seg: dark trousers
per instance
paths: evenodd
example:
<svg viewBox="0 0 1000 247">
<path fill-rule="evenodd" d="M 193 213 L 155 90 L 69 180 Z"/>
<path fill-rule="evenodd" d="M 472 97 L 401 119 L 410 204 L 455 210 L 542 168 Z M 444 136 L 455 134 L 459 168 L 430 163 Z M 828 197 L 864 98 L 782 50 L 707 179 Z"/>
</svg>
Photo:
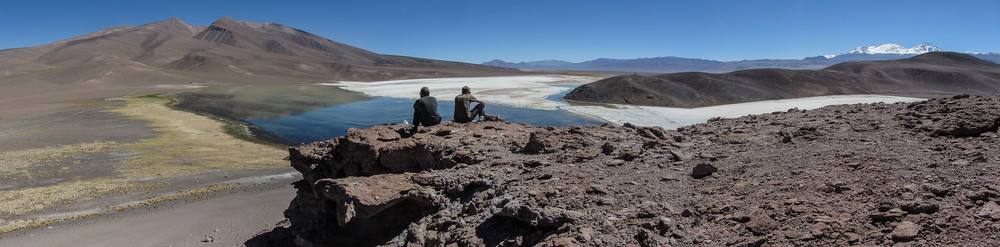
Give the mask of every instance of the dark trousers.
<svg viewBox="0 0 1000 247">
<path fill-rule="evenodd" d="M 470 113 L 471 119 L 475 120 L 478 117 L 484 116 L 485 114 L 485 104 L 478 103 L 473 109 L 469 111 L 471 112 Z"/>
</svg>

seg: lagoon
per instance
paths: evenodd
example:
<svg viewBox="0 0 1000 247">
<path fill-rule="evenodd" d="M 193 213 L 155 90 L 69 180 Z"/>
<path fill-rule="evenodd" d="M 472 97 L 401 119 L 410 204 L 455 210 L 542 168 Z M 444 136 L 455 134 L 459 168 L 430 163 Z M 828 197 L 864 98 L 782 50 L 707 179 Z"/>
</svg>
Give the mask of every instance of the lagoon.
<svg viewBox="0 0 1000 247">
<path fill-rule="evenodd" d="M 344 135 L 349 128 L 366 128 L 374 125 L 402 123 L 404 121 L 412 121 L 413 110 L 412 105 L 415 100 L 390 97 L 380 97 L 375 99 L 345 104 L 335 105 L 320 109 L 273 119 L 261 118 L 246 120 L 246 122 L 253 125 L 270 134 L 295 143 L 307 143 L 327 140 L 335 137 Z M 563 110 L 547 110 L 513 107 L 488 103 L 486 108 L 487 114 L 504 116 L 507 122 L 516 123 L 523 123 L 540 126 L 599 125 L 602 121 L 573 114 Z M 454 101 L 439 99 L 439 113 L 444 121 L 449 121 L 453 119 Z"/>
</svg>

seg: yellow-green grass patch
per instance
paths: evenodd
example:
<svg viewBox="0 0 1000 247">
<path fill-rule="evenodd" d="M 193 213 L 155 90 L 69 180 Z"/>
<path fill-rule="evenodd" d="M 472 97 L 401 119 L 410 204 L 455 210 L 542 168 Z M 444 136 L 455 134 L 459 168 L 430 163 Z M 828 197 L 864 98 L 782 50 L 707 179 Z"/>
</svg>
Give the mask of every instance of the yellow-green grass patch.
<svg viewBox="0 0 1000 247">
<path fill-rule="evenodd" d="M 130 178 L 159 177 L 169 177 L 202 170 L 235 169 L 277 167 L 286 165 L 282 158 L 287 155 L 287 151 L 276 146 L 249 142 L 226 133 L 227 129 L 235 128 L 225 122 L 188 112 L 173 110 L 167 105 L 173 99 L 153 96 L 139 97 L 115 98 L 126 103 L 122 106 L 108 110 L 127 117 L 149 121 L 149 126 L 162 134 L 160 136 L 133 143 L 124 144 L 127 150 L 138 155 L 126 160 L 125 165 L 119 168 L 122 174 Z"/>
<path fill-rule="evenodd" d="M 70 165 L 65 159 L 76 156 L 96 153 L 105 152 L 114 147 L 118 143 L 98 141 L 97 142 L 63 145 L 52 147 L 39 148 L 0 152 L 0 179 L 4 179 L 9 181 L 21 179 L 27 179 L 34 178 L 39 171 L 38 166 L 42 164 L 55 163 Z"/>
</svg>

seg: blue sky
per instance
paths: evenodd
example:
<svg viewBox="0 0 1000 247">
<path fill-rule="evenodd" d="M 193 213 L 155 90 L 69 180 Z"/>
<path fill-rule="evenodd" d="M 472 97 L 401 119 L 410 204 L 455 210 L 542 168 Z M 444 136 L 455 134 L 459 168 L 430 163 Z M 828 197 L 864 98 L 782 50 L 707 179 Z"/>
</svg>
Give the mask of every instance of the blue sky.
<svg viewBox="0 0 1000 247">
<path fill-rule="evenodd" d="M 671 56 L 725 60 L 777 58 L 802 58 L 808 56 L 842 53 L 855 47 L 893 42 L 909 47 L 926 42 L 951 51 L 1000 51 L 1000 1 L 811 1 L 610 1 L 499 0 L 437 1 L 260 1 L 252 0 L 230 1 L 55 1 L 37 0 L 33 1 L 6 1 L 0 5 L 0 49 L 40 45 L 118 25 L 138 25 L 177 17 L 193 25 L 208 25 L 223 16 L 256 23 L 281 23 L 351 45 L 379 53 L 479 63 L 496 58 L 514 62 L 553 59 L 577 62 L 600 58 L 625 58 Z"/>
</svg>

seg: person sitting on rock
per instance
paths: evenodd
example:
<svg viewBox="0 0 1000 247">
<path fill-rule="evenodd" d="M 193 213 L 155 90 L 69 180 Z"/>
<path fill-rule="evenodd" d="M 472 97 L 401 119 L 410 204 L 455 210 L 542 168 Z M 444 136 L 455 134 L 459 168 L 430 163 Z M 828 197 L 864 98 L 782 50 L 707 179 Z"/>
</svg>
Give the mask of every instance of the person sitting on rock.
<svg viewBox="0 0 1000 247">
<path fill-rule="evenodd" d="M 425 87 L 420 89 L 420 98 L 416 100 L 413 106 L 414 110 L 413 120 L 411 133 L 416 133 L 419 125 L 430 126 L 436 125 L 441 122 L 441 118 L 437 110 L 438 106 L 436 98 L 431 96 L 429 88 Z"/>
<path fill-rule="evenodd" d="M 461 123 L 467 123 L 472 121 L 481 116 L 487 121 L 495 121 L 499 118 L 489 115 L 485 114 L 485 102 L 476 98 L 476 97 L 471 94 L 471 89 L 467 86 L 462 87 L 462 94 L 456 96 L 455 101 L 454 122 Z M 470 110 L 471 101 L 478 103 L 475 107 Z"/>
</svg>

